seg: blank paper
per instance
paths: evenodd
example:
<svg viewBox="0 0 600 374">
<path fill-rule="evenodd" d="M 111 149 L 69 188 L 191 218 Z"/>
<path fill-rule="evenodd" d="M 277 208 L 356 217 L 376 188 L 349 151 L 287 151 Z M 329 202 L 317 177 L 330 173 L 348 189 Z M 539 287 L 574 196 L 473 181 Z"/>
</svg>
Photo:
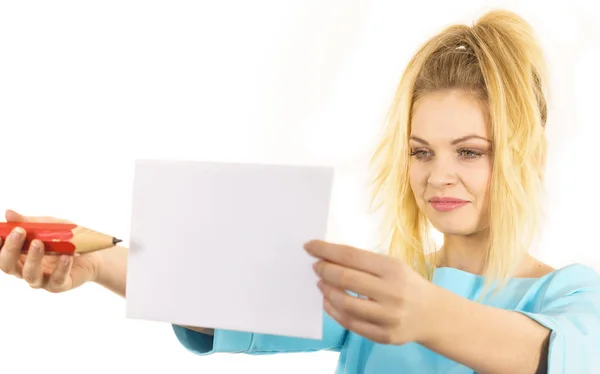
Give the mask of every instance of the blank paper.
<svg viewBox="0 0 600 374">
<path fill-rule="evenodd" d="M 185 325 L 316 339 L 322 339 L 323 301 L 312 266 L 316 260 L 305 252 L 302 245 L 311 239 L 325 239 L 334 169 L 328 167 L 162 160 L 136 160 L 133 188 L 127 283 L 127 317 Z"/>
</svg>

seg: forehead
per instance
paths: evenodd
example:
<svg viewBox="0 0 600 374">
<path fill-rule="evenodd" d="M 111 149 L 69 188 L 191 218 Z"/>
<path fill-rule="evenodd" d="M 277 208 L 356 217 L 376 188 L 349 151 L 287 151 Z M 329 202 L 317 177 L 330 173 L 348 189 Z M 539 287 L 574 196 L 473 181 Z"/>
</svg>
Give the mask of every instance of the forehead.
<svg viewBox="0 0 600 374">
<path fill-rule="evenodd" d="M 419 137 L 429 141 L 448 139 L 453 139 L 468 135 L 478 135 L 489 139 L 489 131 L 487 117 L 487 112 L 481 102 L 463 92 L 454 90 L 431 93 L 421 98 L 415 105 L 413 111 L 411 125 L 411 135 Z"/>
</svg>

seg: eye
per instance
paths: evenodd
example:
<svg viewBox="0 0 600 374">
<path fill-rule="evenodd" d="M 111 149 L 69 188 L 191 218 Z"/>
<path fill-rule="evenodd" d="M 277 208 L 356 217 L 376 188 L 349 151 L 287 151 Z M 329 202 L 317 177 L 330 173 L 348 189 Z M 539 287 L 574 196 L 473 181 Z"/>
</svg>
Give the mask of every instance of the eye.
<svg viewBox="0 0 600 374">
<path fill-rule="evenodd" d="M 433 153 L 423 149 L 417 149 L 415 150 L 411 150 L 410 155 L 412 157 L 414 157 L 419 160 L 423 160 L 427 158 L 432 157 Z"/>
<path fill-rule="evenodd" d="M 484 153 L 480 151 L 472 149 L 461 149 L 458 151 L 461 158 L 468 159 L 473 159 L 481 157 Z"/>
</svg>

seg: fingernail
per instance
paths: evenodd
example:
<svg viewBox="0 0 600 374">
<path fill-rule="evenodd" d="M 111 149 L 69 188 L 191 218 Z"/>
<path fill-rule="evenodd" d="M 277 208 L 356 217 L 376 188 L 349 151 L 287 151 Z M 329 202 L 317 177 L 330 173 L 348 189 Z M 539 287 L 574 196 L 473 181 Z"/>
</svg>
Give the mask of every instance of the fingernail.
<svg viewBox="0 0 600 374">
<path fill-rule="evenodd" d="M 67 265 L 70 259 L 70 257 L 68 256 L 62 256 L 61 258 L 61 262 L 63 265 Z"/>
<path fill-rule="evenodd" d="M 38 253 L 40 249 L 40 244 L 37 240 L 33 240 L 31 243 L 31 247 L 30 250 L 36 253 Z"/>
<path fill-rule="evenodd" d="M 12 237 L 16 239 L 20 239 L 24 234 L 25 233 L 24 229 L 20 227 L 16 227 L 12 232 Z"/>
</svg>

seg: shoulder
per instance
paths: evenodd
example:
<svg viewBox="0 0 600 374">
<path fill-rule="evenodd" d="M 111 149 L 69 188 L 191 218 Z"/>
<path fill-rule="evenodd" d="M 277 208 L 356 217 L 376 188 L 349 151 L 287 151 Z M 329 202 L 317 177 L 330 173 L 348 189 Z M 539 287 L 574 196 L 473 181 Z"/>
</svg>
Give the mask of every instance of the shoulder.
<svg viewBox="0 0 600 374">
<path fill-rule="evenodd" d="M 532 258 L 532 264 L 528 270 L 527 275 L 529 277 L 536 278 L 540 278 L 557 270 L 551 266 L 540 261 L 534 258 Z"/>
<path fill-rule="evenodd" d="M 541 277 L 538 281 L 539 292 L 543 295 L 544 300 L 543 304 L 547 306 L 554 304 L 574 304 L 583 303 L 582 305 L 600 310 L 600 275 L 594 268 L 581 264 L 571 264 L 552 271 Z"/>
<path fill-rule="evenodd" d="M 600 285 L 600 275 L 598 271 L 591 267 L 583 264 L 575 263 L 551 271 L 542 277 L 556 284 L 566 284 L 576 286 L 596 286 Z"/>
<path fill-rule="evenodd" d="M 558 371 L 562 372 L 589 373 L 598 371 L 592 369 L 600 364 L 600 347 L 597 343 L 597 338 L 600 333 L 600 277 L 597 271 L 590 267 L 580 264 L 572 264 L 555 270 L 536 280 L 533 291 L 535 295 L 528 305 L 516 310 L 537 322 L 551 331 L 548 343 L 548 372 Z"/>
</svg>

